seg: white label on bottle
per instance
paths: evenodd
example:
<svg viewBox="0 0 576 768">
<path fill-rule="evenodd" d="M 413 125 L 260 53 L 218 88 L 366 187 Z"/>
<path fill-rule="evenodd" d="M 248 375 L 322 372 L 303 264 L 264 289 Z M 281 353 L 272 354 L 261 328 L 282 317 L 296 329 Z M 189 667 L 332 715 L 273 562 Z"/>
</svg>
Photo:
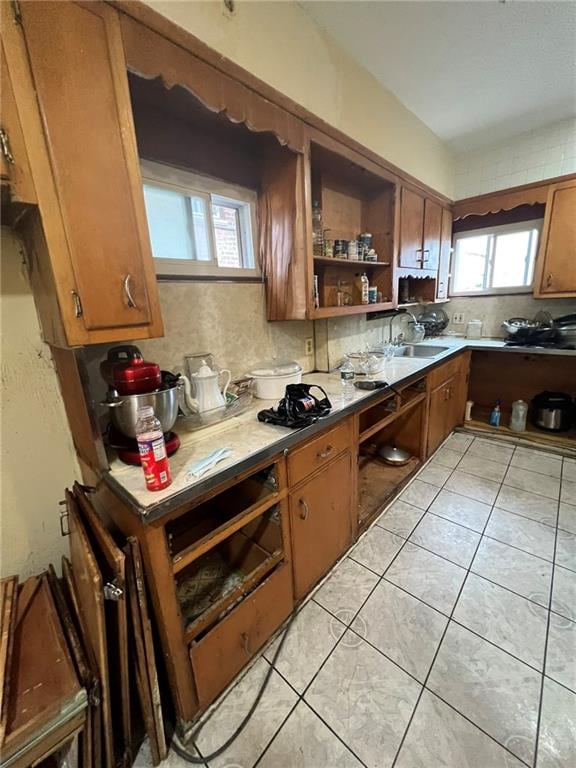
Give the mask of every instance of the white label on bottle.
<svg viewBox="0 0 576 768">
<path fill-rule="evenodd" d="M 154 455 L 154 459 L 157 461 L 164 459 L 166 456 L 165 444 L 163 436 L 152 443 L 152 447 Z"/>
</svg>

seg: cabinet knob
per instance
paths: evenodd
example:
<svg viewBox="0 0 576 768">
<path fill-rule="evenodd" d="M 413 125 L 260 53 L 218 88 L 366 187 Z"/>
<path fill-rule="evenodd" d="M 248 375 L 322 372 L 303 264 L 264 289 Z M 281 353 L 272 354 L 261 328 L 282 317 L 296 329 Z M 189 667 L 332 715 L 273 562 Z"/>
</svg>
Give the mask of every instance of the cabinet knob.
<svg viewBox="0 0 576 768">
<path fill-rule="evenodd" d="M 326 458 L 333 452 L 334 448 L 332 445 L 328 444 L 326 448 L 324 450 L 317 453 L 317 457 L 318 459 L 322 459 Z"/>
<path fill-rule="evenodd" d="M 309 513 L 309 509 L 307 504 L 305 500 L 301 498 L 299 501 L 299 503 L 301 507 L 300 518 L 305 521 L 308 517 Z"/>
<path fill-rule="evenodd" d="M 124 279 L 123 283 L 123 287 L 127 302 L 127 306 L 130 308 L 137 308 L 136 302 L 135 302 L 131 293 L 130 283 L 131 281 L 131 276 L 129 273 Z"/>
</svg>

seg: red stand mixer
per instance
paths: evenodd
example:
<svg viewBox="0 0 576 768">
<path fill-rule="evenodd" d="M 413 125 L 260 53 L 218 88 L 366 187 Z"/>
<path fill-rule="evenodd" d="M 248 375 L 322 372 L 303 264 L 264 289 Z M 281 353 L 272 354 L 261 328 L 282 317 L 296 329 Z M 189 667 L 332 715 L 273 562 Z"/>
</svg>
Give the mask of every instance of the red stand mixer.
<svg viewBox="0 0 576 768">
<path fill-rule="evenodd" d="M 110 425 L 106 437 L 107 444 L 117 450 L 119 458 L 127 464 L 140 465 L 140 459 L 135 434 L 136 423 L 139 409 L 146 405 L 152 406 L 156 416 L 162 424 L 167 452 L 169 456 L 173 455 L 181 444 L 177 435 L 172 429 L 178 414 L 178 376 L 160 369 L 158 364 L 146 361 L 137 346 L 131 345 L 121 345 L 110 349 L 106 359 L 100 365 L 101 375 L 108 385 L 107 398 L 101 403 L 110 411 Z"/>
</svg>

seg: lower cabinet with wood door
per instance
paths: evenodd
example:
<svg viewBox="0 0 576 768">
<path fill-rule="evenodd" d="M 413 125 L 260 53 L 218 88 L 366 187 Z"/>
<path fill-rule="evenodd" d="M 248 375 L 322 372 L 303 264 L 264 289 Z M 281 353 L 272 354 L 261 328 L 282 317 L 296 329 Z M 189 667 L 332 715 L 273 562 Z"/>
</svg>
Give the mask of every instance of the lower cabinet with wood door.
<svg viewBox="0 0 576 768">
<path fill-rule="evenodd" d="M 352 462 L 351 453 L 348 449 L 327 466 L 310 477 L 289 493 L 290 522 L 292 545 L 295 600 L 299 601 L 309 592 L 352 542 L 351 492 L 352 488 Z"/>
<path fill-rule="evenodd" d="M 123 533 L 137 538 L 140 546 L 177 717 L 180 723 L 191 723 L 205 710 L 253 657 L 294 609 L 285 458 L 281 456 L 258 465 L 166 515 L 149 522 L 137 516 L 105 486 L 99 486 L 93 502 Z"/>
<path fill-rule="evenodd" d="M 470 352 L 465 352 L 434 369 L 429 375 L 428 380 L 429 393 L 428 410 L 427 456 L 433 453 L 440 444 L 453 430 L 457 425 L 463 423 L 470 363 Z"/>
</svg>

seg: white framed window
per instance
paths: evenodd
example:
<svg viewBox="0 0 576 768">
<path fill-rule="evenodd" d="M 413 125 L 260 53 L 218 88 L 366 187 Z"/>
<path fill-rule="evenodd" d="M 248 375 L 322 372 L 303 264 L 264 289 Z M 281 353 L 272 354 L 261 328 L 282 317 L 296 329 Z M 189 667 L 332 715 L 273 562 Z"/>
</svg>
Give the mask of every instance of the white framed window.
<svg viewBox="0 0 576 768">
<path fill-rule="evenodd" d="M 531 293 L 535 260 L 541 228 L 542 220 L 531 221 L 497 226 L 454 234 L 450 290 L 450 296 L 462 296 L 490 294 Z"/>
<path fill-rule="evenodd" d="M 261 276 L 256 253 L 256 213 L 257 195 L 255 191 L 164 164 L 141 160 L 144 197 L 151 243 L 157 274 L 163 276 L 211 276 L 225 278 Z"/>
</svg>

